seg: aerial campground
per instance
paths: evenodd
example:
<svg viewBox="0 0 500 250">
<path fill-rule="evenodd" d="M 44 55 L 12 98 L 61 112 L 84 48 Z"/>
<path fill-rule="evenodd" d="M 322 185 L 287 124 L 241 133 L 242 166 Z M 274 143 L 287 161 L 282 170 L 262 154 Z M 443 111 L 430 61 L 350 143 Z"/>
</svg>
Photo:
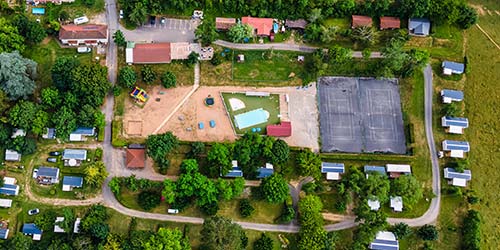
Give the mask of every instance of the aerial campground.
<svg viewBox="0 0 500 250">
<path fill-rule="evenodd" d="M 464 250 L 499 249 L 500 241 L 500 151 L 500 121 L 500 1 L 494 0 L 88 0 L 0 0 L 0 250 L 394 250 Z"/>
</svg>

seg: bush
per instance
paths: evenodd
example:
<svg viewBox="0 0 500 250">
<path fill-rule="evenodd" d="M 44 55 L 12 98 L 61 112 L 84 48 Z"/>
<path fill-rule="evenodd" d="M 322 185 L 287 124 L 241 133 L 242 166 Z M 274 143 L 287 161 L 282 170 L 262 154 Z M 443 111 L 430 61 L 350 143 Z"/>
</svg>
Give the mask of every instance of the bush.
<svg viewBox="0 0 500 250">
<path fill-rule="evenodd" d="M 147 84 L 151 84 L 156 80 L 157 76 L 155 71 L 148 65 L 144 65 L 141 70 L 141 72 L 142 80 Z"/>
<path fill-rule="evenodd" d="M 121 94 L 121 88 L 118 86 L 114 86 L 112 90 L 113 90 L 113 96 L 117 97 L 118 96 Z"/>
<path fill-rule="evenodd" d="M 293 207 L 293 206 L 285 204 L 283 207 L 281 214 L 278 220 L 279 220 L 280 223 L 288 223 L 292 221 L 295 217 L 295 211 Z"/>
<path fill-rule="evenodd" d="M 147 191 L 142 191 L 139 195 L 137 200 L 140 207 L 147 211 L 152 210 L 150 209 L 154 208 L 159 205 L 161 200 L 161 196 L 159 192 L 149 190 Z"/>
<path fill-rule="evenodd" d="M 219 210 L 218 202 L 211 202 L 213 203 L 209 203 L 202 206 L 201 209 L 206 215 L 212 216 L 216 215 L 218 210 Z"/>
<path fill-rule="evenodd" d="M 220 57 L 218 53 L 214 53 L 214 54 L 211 60 L 210 59 L 210 63 L 214 66 L 217 66 L 221 64 L 222 62 Z"/>
<path fill-rule="evenodd" d="M 241 217 L 245 218 L 251 216 L 251 215 L 255 210 L 255 208 L 253 207 L 248 199 L 242 199 L 239 203 L 239 210 Z"/>
<path fill-rule="evenodd" d="M 393 232 L 399 240 L 403 239 L 408 236 L 412 234 L 412 231 L 410 227 L 405 223 L 401 223 L 403 222 L 394 225 L 392 230 Z"/>
<path fill-rule="evenodd" d="M 437 228 L 435 226 L 426 224 L 418 229 L 417 231 L 417 235 L 423 240 L 428 241 L 433 241 L 437 240 L 439 236 Z"/>
<path fill-rule="evenodd" d="M 314 193 L 317 187 L 316 183 L 314 182 L 310 182 L 308 183 L 307 183 L 302 186 L 302 190 L 306 192 L 307 194 L 311 194 Z"/>
<path fill-rule="evenodd" d="M 120 85 L 126 88 L 133 88 L 135 85 L 137 80 L 137 76 L 133 68 L 129 66 L 123 68 L 121 68 L 118 75 L 118 81 Z"/>
<path fill-rule="evenodd" d="M 161 79 L 162 85 L 166 88 L 171 88 L 176 86 L 176 77 L 173 72 L 167 71 L 166 73 L 165 71 L 161 77 Z"/>
<path fill-rule="evenodd" d="M 481 249 L 480 245 L 481 239 L 481 232 L 480 230 L 481 220 L 479 212 L 473 210 L 469 210 L 463 222 L 462 232 L 463 236 L 462 242 L 463 246 L 462 249 L 469 250 L 477 250 Z"/>
</svg>

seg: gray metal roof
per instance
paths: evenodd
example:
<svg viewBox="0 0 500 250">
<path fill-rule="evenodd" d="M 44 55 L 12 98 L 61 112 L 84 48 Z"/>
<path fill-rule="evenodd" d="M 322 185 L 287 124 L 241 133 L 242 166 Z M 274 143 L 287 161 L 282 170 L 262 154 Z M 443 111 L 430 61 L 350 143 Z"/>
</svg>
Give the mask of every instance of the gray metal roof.
<svg viewBox="0 0 500 250">
<path fill-rule="evenodd" d="M 455 62 L 447 61 L 443 61 L 442 63 L 442 67 L 448 69 L 450 69 L 456 72 L 460 72 L 463 73 L 465 68 L 464 64 Z"/>
<path fill-rule="evenodd" d="M 470 148 L 470 146 L 468 142 L 466 141 L 458 141 L 450 140 L 446 140 L 442 142 L 443 146 L 443 150 L 447 151 L 452 150 L 461 150 L 465 152 L 469 152 Z"/>
<path fill-rule="evenodd" d="M 429 35 L 430 31 L 430 22 L 428 19 L 424 18 L 410 18 L 408 28 L 412 34 L 419 35 L 425 35 L 425 36 Z"/>
<path fill-rule="evenodd" d="M 64 176 L 63 179 L 63 185 L 68 185 L 74 187 L 82 187 L 83 183 L 83 179 L 82 177 L 70 176 Z"/>
<path fill-rule="evenodd" d="M 65 149 L 63 152 L 63 160 L 71 159 L 82 160 L 86 160 L 87 156 L 87 150 L 83 149 Z"/>
<path fill-rule="evenodd" d="M 447 117 L 445 116 L 442 120 L 442 126 L 445 127 L 453 126 L 467 128 L 469 124 L 467 118 L 451 117 Z"/>
<path fill-rule="evenodd" d="M 58 178 L 59 174 L 59 168 L 47 167 L 39 167 L 38 169 L 37 176 L 46 177 Z"/>
<path fill-rule="evenodd" d="M 342 163 L 336 163 L 326 162 L 322 162 L 321 167 L 321 172 L 324 173 L 344 173 L 345 171 L 344 164 Z"/>
<path fill-rule="evenodd" d="M 443 89 L 441 92 L 441 96 L 451 98 L 457 100 L 463 100 L 463 98 L 464 96 L 462 91 L 455 90 Z"/>
<path fill-rule="evenodd" d="M 444 171 L 444 178 L 448 179 L 452 179 L 455 178 L 460 179 L 471 180 L 471 171 L 467 169 L 465 169 L 463 173 L 459 172 L 458 172 L 453 168 L 445 168 Z"/>
</svg>

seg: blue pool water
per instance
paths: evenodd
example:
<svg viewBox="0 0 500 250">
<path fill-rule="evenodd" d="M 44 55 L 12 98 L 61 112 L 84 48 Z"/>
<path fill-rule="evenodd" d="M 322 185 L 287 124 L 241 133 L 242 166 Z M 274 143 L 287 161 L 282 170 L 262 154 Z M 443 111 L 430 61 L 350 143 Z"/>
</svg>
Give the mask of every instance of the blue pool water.
<svg viewBox="0 0 500 250">
<path fill-rule="evenodd" d="M 235 115 L 234 119 L 235 121 L 235 125 L 238 129 L 242 129 L 250 127 L 267 122 L 269 117 L 269 113 L 261 108 L 260 108 L 248 112 L 236 115 Z"/>
<path fill-rule="evenodd" d="M 33 8 L 32 10 L 32 14 L 44 15 L 45 13 L 45 9 L 43 8 Z"/>
</svg>

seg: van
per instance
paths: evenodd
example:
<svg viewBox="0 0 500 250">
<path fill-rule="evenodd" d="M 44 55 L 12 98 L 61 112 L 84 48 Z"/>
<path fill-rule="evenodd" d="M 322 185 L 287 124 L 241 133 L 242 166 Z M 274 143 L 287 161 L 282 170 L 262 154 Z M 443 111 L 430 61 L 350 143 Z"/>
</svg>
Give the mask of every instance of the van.
<svg viewBox="0 0 500 250">
<path fill-rule="evenodd" d="M 78 53 L 87 53 L 91 52 L 91 48 L 87 47 L 78 47 L 77 50 Z"/>
<path fill-rule="evenodd" d="M 178 214 L 179 212 L 179 210 L 177 209 L 169 209 L 166 211 L 170 214 Z"/>
<path fill-rule="evenodd" d="M 74 24 L 78 25 L 81 24 L 89 22 L 89 19 L 85 16 L 81 16 L 83 17 L 79 17 L 75 19 L 74 20 Z"/>
</svg>

